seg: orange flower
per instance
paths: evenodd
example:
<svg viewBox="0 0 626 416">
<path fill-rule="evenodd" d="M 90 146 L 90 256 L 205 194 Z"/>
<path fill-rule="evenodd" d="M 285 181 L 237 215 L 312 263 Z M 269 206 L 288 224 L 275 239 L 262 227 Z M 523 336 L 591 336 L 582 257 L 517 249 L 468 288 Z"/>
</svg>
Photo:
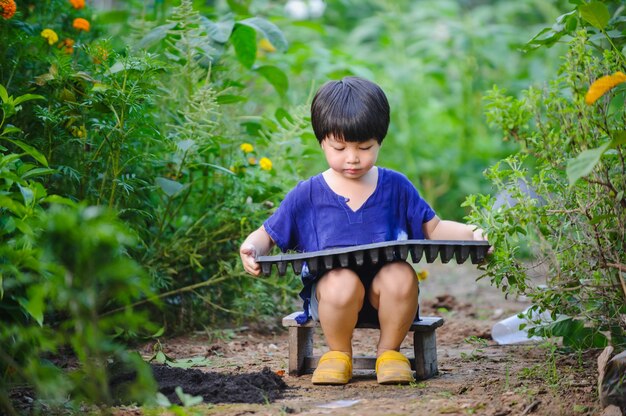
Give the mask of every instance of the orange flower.
<svg viewBox="0 0 626 416">
<path fill-rule="evenodd" d="M 69 0 L 72 6 L 76 9 L 81 9 L 85 7 L 85 0 Z"/>
<path fill-rule="evenodd" d="M 618 71 L 611 75 L 601 77 L 592 83 L 585 97 L 586 104 L 591 105 L 594 103 L 607 92 L 616 86 L 622 83 L 626 82 L 626 75 L 623 73 Z"/>
<path fill-rule="evenodd" d="M 78 30 L 82 30 L 88 32 L 90 29 L 90 25 L 89 21 L 83 18 L 75 18 L 73 22 L 73 27 Z"/>
<path fill-rule="evenodd" d="M 7 20 L 13 17 L 17 9 L 16 4 L 14 0 L 0 0 L 0 2 L 1 16 L 6 20 Z"/>
<path fill-rule="evenodd" d="M 62 49 L 63 47 L 66 54 L 72 54 L 73 52 L 73 47 L 75 42 L 73 39 L 67 38 L 58 44 L 58 48 Z"/>
</svg>

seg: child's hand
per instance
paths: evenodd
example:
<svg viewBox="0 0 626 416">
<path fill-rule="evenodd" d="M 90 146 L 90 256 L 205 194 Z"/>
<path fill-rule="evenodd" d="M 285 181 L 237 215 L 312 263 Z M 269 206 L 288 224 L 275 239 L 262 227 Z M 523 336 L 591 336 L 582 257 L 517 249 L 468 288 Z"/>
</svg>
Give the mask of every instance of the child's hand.
<svg viewBox="0 0 626 416">
<path fill-rule="evenodd" d="M 488 241 L 487 235 L 486 235 L 482 229 L 478 228 L 474 230 L 473 231 L 473 240 L 476 241 Z M 490 246 L 488 250 L 488 254 L 492 254 L 493 252 L 493 246 Z"/>
<path fill-rule="evenodd" d="M 244 243 L 240 249 L 240 255 L 245 270 L 249 273 L 255 276 L 259 275 L 261 271 L 261 267 L 256 261 L 256 257 L 257 251 L 254 245 L 248 243 Z"/>
<path fill-rule="evenodd" d="M 475 228 L 477 229 L 473 230 L 473 234 L 472 236 L 474 241 L 484 241 L 488 240 L 486 235 L 485 235 L 483 230 L 479 228 Z"/>
</svg>

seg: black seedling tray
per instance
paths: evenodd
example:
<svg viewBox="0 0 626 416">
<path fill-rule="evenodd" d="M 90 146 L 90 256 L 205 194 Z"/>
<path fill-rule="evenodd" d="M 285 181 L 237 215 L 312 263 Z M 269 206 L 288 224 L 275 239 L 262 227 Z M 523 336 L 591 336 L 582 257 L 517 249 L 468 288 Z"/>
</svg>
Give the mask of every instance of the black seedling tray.
<svg viewBox="0 0 626 416">
<path fill-rule="evenodd" d="M 262 273 L 269 276 L 272 271 L 272 265 L 276 264 L 279 275 L 284 275 L 290 262 L 294 272 L 297 276 L 302 272 L 303 262 L 307 262 L 309 271 L 313 274 L 338 267 L 347 267 L 351 265 L 376 264 L 380 262 L 388 262 L 397 259 L 407 260 L 409 252 L 413 263 L 418 263 L 424 254 L 427 263 L 433 263 L 438 255 L 442 263 L 447 263 L 454 257 L 458 264 L 464 263 L 469 257 L 473 265 L 483 262 L 490 247 L 488 241 L 459 241 L 437 240 L 406 240 L 402 241 L 392 241 L 317 251 L 305 253 L 284 254 L 272 256 L 259 256 L 255 259 L 261 266 Z"/>
</svg>

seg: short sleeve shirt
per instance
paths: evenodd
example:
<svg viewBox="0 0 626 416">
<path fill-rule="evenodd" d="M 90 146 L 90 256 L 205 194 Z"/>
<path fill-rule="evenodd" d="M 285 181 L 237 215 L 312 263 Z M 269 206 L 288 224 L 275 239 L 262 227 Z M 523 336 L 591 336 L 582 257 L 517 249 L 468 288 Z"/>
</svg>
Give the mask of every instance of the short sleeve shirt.
<svg viewBox="0 0 626 416">
<path fill-rule="evenodd" d="M 422 225 L 435 216 L 435 212 L 420 196 L 413 184 L 403 175 L 392 170 L 379 167 L 376 189 L 360 208 L 355 211 L 348 206 L 346 198 L 333 192 L 320 173 L 300 183 L 286 195 L 279 207 L 272 216 L 265 221 L 264 228 L 279 248 L 283 251 L 309 252 L 333 248 L 344 247 L 381 242 L 424 238 Z M 318 276 L 308 273 L 308 269 L 303 267 L 302 277 L 305 288 L 301 294 L 307 310 L 309 294 L 306 289 Z"/>
</svg>

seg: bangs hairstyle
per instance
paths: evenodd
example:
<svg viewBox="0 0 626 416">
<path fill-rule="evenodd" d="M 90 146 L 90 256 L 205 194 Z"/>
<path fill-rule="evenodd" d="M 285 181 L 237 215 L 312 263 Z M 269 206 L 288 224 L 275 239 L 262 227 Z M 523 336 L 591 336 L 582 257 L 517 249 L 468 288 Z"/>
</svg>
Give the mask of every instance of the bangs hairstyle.
<svg viewBox="0 0 626 416">
<path fill-rule="evenodd" d="M 311 107 L 311 120 L 313 129 L 317 139 L 320 143 L 327 137 L 331 135 L 338 140 L 344 140 L 348 142 L 364 142 L 375 138 L 380 145 L 386 136 L 390 119 L 390 110 L 388 101 L 382 89 L 373 82 L 357 77 L 346 77 L 339 81 L 329 81 L 320 88 L 313 99 Z"/>
</svg>

